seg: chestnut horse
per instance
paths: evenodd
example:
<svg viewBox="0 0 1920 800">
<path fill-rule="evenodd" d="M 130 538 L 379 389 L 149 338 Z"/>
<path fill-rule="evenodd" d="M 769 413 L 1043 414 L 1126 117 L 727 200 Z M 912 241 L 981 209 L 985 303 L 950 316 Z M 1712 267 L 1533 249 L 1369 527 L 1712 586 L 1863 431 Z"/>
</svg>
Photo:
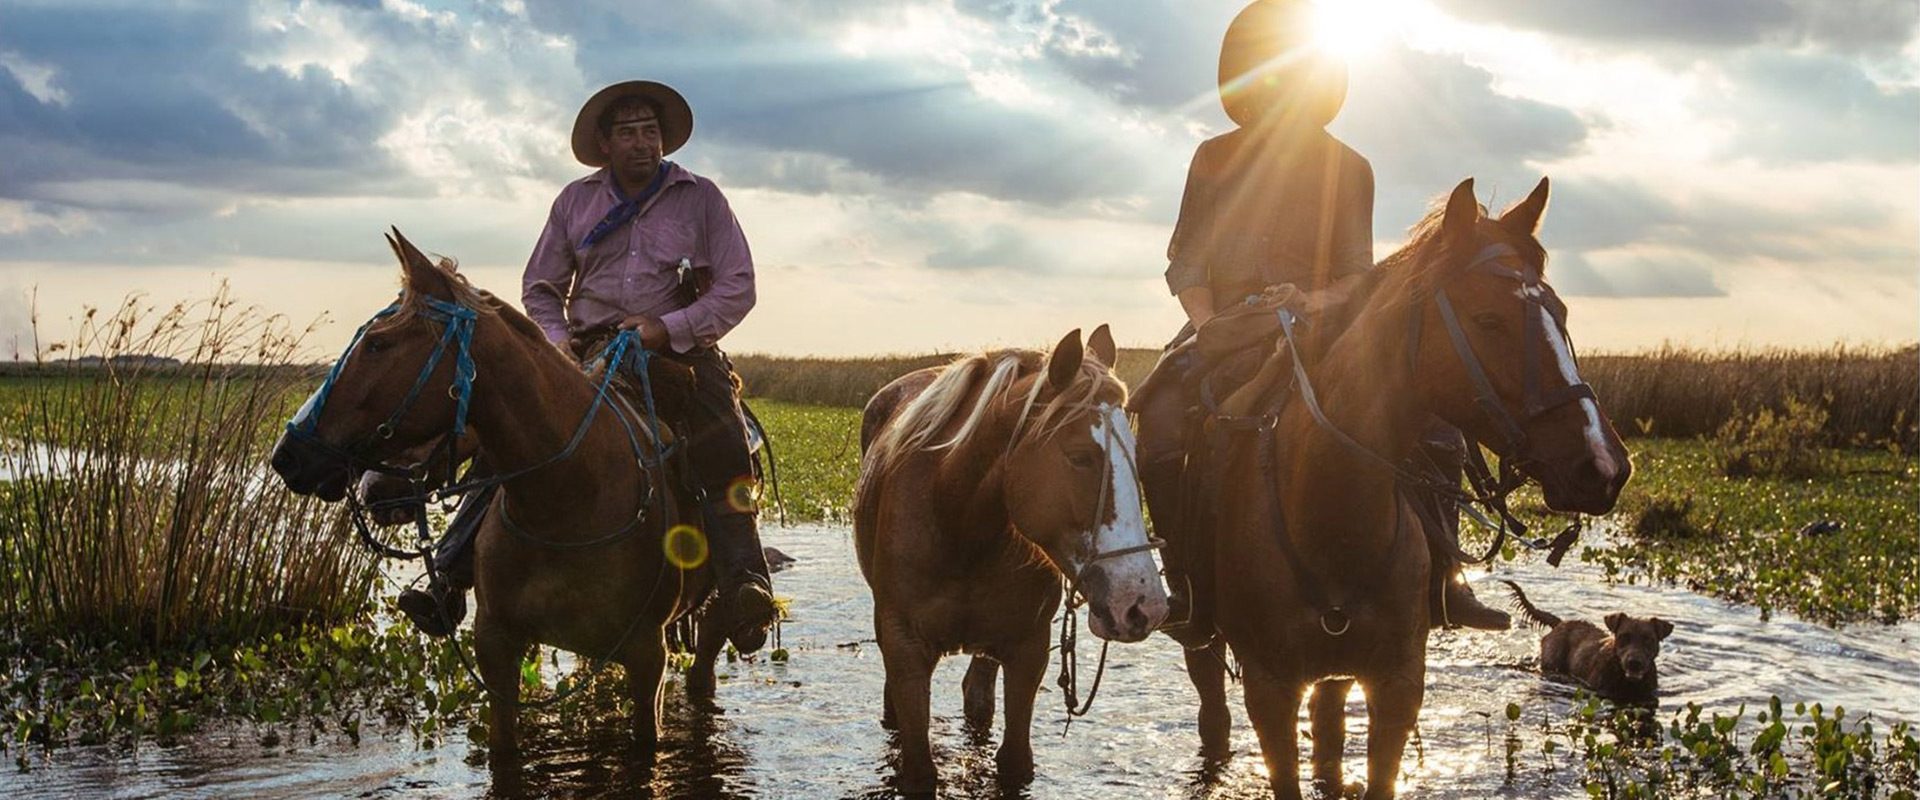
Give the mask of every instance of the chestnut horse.
<svg viewBox="0 0 1920 800">
<path fill-rule="evenodd" d="M 663 628 L 707 592 L 706 570 L 677 568 L 666 559 L 662 538 L 681 516 L 682 502 L 660 456 L 666 450 L 649 421 L 612 397 L 613 387 L 586 374 L 522 313 L 473 288 L 446 263 L 435 264 L 396 231 L 388 238 L 403 266 L 401 299 L 368 324 L 274 449 L 272 464 L 290 490 L 337 501 L 359 471 L 404 459 L 423 444 L 452 433 L 484 439 L 487 460 L 501 482 L 475 540 L 476 613 L 473 625 L 478 670 L 486 685 L 491 715 L 488 739 L 496 767 L 516 763 L 520 663 L 530 644 L 541 643 L 624 665 L 636 707 L 635 736 L 650 759 L 657 741 L 659 692 L 667 656 Z"/>
<path fill-rule="evenodd" d="M 1061 602 L 1063 577 L 1091 608 L 1088 627 L 1100 638 L 1131 643 L 1147 637 L 1166 614 L 1166 594 L 1150 552 L 1133 464 L 1133 438 L 1124 410 L 1126 389 L 1111 371 L 1116 349 L 1104 325 L 1083 345 L 1076 329 L 1049 354 L 1023 350 L 981 354 L 903 376 L 878 392 L 866 406 L 862 427 L 863 467 L 855 498 L 855 539 L 860 566 L 874 596 L 875 630 L 886 671 L 883 726 L 896 729 L 901 752 L 897 788 L 904 793 L 931 793 L 938 783 L 928 740 L 930 677 L 941 656 L 961 651 L 992 659 L 1004 667 L 1005 728 L 996 758 L 1001 782 L 1016 785 L 1032 779 L 1030 729 L 1035 697 L 1047 665 L 1051 618 Z M 977 716 L 983 661 L 977 661 L 968 678 L 969 717 Z M 994 677 L 990 666 L 984 670 L 986 693 Z"/>
<path fill-rule="evenodd" d="M 1455 426 L 1541 484 L 1551 509 L 1599 514 L 1611 510 L 1631 470 L 1619 438 L 1578 375 L 1565 328 L 1565 309 L 1543 278 L 1545 251 L 1534 236 L 1548 197 L 1544 178 L 1530 196 L 1496 219 L 1483 215 L 1467 179 L 1440 210 L 1416 227 L 1409 243 L 1362 279 L 1342 319 L 1315 320 L 1321 338 L 1296 361 L 1291 347 L 1273 353 L 1259 378 L 1225 401 L 1222 420 L 1250 421 L 1219 477 L 1219 500 L 1209 559 L 1216 578 L 1218 631 L 1242 664 L 1248 716 L 1256 729 L 1276 797 L 1300 797 L 1296 720 L 1304 690 L 1318 680 L 1311 709 L 1315 781 L 1338 793 L 1346 692 L 1356 678 L 1364 687 L 1369 715 L 1367 798 L 1394 797 L 1404 746 L 1424 700 L 1429 555 L 1417 514 L 1396 491 L 1400 463 L 1435 416 Z M 1189 673 L 1199 694 L 1203 753 L 1225 754 L 1230 725 L 1223 684 L 1224 654 L 1217 648 L 1188 654 Z M 1291 316 L 1282 311 L 1282 327 L 1293 337 Z"/>
</svg>

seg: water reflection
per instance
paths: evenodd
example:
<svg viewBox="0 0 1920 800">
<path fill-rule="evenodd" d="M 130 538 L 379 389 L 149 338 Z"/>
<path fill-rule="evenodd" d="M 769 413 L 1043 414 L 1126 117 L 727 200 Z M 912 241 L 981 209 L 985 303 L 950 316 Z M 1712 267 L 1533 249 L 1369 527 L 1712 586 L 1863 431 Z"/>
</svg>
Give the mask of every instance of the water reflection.
<svg viewBox="0 0 1920 800">
<path fill-rule="evenodd" d="M 0 797 L 113 795 L 448 797 L 890 797 L 894 762 L 889 734 L 879 726 L 882 669 L 871 631 L 871 606 L 844 527 L 769 528 L 766 539 L 799 560 L 777 578 L 779 593 L 793 597 L 795 618 L 783 631 L 792 661 L 721 664 L 717 704 L 711 709 L 696 707 L 670 678 L 657 765 L 648 771 L 630 750 L 629 719 L 621 703 L 528 717 L 522 739 L 528 755 L 514 785 L 492 783 L 483 755 L 462 737 L 424 751 L 403 735 L 368 737 L 360 747 L 324 738 L 266 749 L 245 726 L 217 730 L 167 748 L 67 748 L 34 773 L 0 775 Z M 1029 788 L 1001 788 L 993 758 L 1000 727 L 977 731 L 964 722 L 960 684 L 966 660 L 948 658 L 934 676 L 932 737 L 945 795 L 963 797 L 1098 798 L 1167 797 L 1221 799 L 1267 797 L 1265 769 L 1236 684 L 1229 684 L 1235 757 L 1220 763 L 1199 758 L 1194 699 L 1176 645 L 1156 640 L 1115 649 L 1094 712 L 1063 734 L 1060 693 L 1049 682 L 1041 689 L 1033 736 L 1038 776 Z M 1541 607 L 1570 618 L 1596 619 L 1615 609 L 1674 620 L 1679 627 L 1660 655 L 1665 708 L 1692 701 L 1729 711 L 1743 701 L 1753 708 L 1770 694 L 1815 699 L 1888 718 L 1920 719 L 1920 694 L 1911 690 L 1920 662 L 1912 643 L 1920 625 L 1862 626 L 1836 631 L 1781 617 L 1762 623 L 1754 611 L 1669 588 L 1604 586 L 1584 565 L 1503 567 Z M 1519 703 L 1525 732 L 1563 720 L 1574 690 L 1533 673 L 1539 631 L 1517 630 L 1501 634 L 1438 632 L 1431 639 L 1427 702 L 1403 767 L 1401 788 L 1409 797 L 1580 796 L 1578 763 L 1530 745 L 1515 757 L 1515 778 L 1508 784 L 1506 703 Z M 1362 691 L 1349 696 L 1344 775 L 1355 784 L 1365 775 L 1366 715 Z"/>
</svg>

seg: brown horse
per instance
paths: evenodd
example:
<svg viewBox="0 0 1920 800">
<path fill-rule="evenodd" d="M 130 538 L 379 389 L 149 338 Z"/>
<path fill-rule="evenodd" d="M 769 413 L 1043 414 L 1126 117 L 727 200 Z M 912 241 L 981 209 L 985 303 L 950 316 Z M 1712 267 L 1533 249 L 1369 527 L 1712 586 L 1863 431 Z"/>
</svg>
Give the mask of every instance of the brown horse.
<svg viewBox="0 0 1920 800">
<path fill-rule="evenodd" d="M 901 754 L 897 788 L 906 793 L 932 792 L 937 781 L 928 739 L 930 676 L 942 655 L 961 651 L 992 659 L 1005 667 L 1003 738 L 996 759 L 1002 782 L 1021 785 L 1033 776 L 1030 728 L 1035 696 L 1047 664 L 1051 617 L 1061 602 L 1063 575 L 1091 607 L 1088 627 L 1102 639 L 1131 642 L 1147 636 L 1166 614 L 1166 596 L 1149 549 L 1133 464 L 1133 440 L 1124 408 L 1126 388 L 1111 372 L 1116 350 L 1104 325 L 1082 346 L 1079 330 L 1069 333 L 1049 355 L 1027 350 L 982 354 L 901 377 L 877 393 L 865 409 L 862 428 L 863 468 L 855 499 L 855 539 L 861 569 L 874 595 L 875 629 L 886 670 L 883 725 L 897 730 Z M 969 717 L 977 717 L 982 664 L 977 661 L 968 678 Z M 985 685 L 990 693 L 992 669 L 985 667 Z"/>
<path fill-rule="evenodd" d="M 402 299 L 374 319 L 275 448 L 273 466 L 291 490 L 337 501 L 359 470 L 405 457 L 406 452 L 463 427 L 486 442 L 486 459 L 503 481 L 475 540 L 476 612 L 473 628 L 479 672 L 486 684 L 491 714 L 489 741 L 496 768 L 518 762 L 519 665 L 530 644 L 545 644 L 624 665 L 636 708 L 635 733 L 649 758 L 657 741 L 658 697 L 666 659 L 663 627 L 706 592 L 706 570 L 678 568 L 668 562 L 661 538 L 681 517 L 682 502 L 659 457 L 664 448 L 645 419 L 601 392 L 601 386 L 521 313 L 470 286 L 447 263 L 435 264 L 395 231 L 390 241 L 403 267 Z M 462 325 L 470 332 L 470 344 L 448 345 Z"/>
<path fill-rule="evenodd" d="M 1316 782 L 1339 787 L 1346 692 L 1356 679 L 1364 686 L 1369 717 L 1367 798 L 1393 797 L 1404 746 L 1423 703 L 1429 555 L 1413 507 L 1396 492 L 1397 465 L 1435 415 L 1493 449 L 1541 484 L 1553 509 L 1598 514 L 1610 511 L 1631 470 L 1619 438 L 1578 375 L 1564 327 L 1565 310 L 1543 279 L 1545 252 L 1534 236 L 1547 199 L 1547 181 L 1498 219 L 1483 215 L 1468 180 L 1455 189 L 1444 208 L 1417 226 L 1409 243 L 1363 279 L 1345 319 L 1315 320 L 1322 337 L 1296 364 L 1288 347 L 1271 357 L 1260 378 L 1225 402 L 1225 414 L 1255 421 L 1250 443 L 1234 447 L 1219 480 L 1220 501 L 1209 559 L 1217 581 L 1218 630 L 1244 667 L 1245 702 L 1278 798 L 1300 797 L 1296 720 L 1304 689 L 1319 680 L 1311 708 Z M 1203 753 L 1224 755 L 1230 726 L 1224 691 L 1224 650 L 1188 653 L 1189 674 L 1200 694 Z M 1305 388 L 1273 411 L 1288 383 Z"/>
</svg>

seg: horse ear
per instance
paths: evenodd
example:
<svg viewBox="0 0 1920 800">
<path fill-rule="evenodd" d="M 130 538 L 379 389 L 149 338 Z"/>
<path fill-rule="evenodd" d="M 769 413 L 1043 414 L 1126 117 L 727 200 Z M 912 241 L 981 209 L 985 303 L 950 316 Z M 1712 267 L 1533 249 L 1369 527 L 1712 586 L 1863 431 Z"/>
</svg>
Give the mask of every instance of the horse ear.
<svg viewBox="0 0 1920 800">
<path fill-rule="evenodd" d="M 1467 178 L 1457 185 L 1450 195 L 1444 211 L 1441 227 L 1441 240 L 1452 260 L 1463 260 L 1476 239 L 1476 228 L 1480 213 L 1474 193 L 1474 178 Z"/>
<path fill-rule="evenodd" d="M 1547 205 L 1549 190 L 1549 180 L 1543 176 L 1539 183 L 1525 199 L 1502 214 L 1498 222 L 1509 231 L 1522 236 L 1533 236 L 1537 231 Z"/>
<path fill-rule="evenodd" d="M 405 286 L 412 291 L 445 300 L 453 300 L 454 294 L 450 281 L 446 273 L 437 266 L 395 227 L 387 237 L 402 265 Z"/>
<path fill-rule="evenodd" d="M 1622 625 L 1627 621 L 1627 615 L 1623 612 L 1615 612 L 1607 615 L 1604 619 L 1605 625 L 1610 632 L 1617 633 Z"/>
<path fill-rule="evenodd" d="M 1108 325 L 1104 323 L 1096 328 L 1087 338 L 1087 351 L 1098 362 L 1109 367 L 1116 366 L 1117 349 Z"/>
<path fill-rule="evenodd" d="M 1080 330 L 1076 328 L 1065 335 L 1052 351 L 1047 361 L 1048 382 L 1056 392 L 1063 391 L 1072 384 L 1080 369 L 1084 355 Z"/>
</svg>

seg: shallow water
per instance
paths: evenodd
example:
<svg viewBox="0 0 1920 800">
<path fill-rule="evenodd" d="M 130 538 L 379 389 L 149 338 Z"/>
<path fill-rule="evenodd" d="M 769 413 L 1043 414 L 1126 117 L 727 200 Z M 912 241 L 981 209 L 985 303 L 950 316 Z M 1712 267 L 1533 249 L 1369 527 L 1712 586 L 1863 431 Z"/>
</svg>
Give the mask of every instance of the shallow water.
<svg viewBox="0 0 1920 800">
<path fill-rule="evenodd" d="M 659 767 L 650 777 L 629 766 L 624 720 L 609 719 L 584 731 L 539 723 L 525 734 L 530 793 L 565 796 L 757 797 L 788 798 L 887 796 L 890 745 L 879 719 L 883 668 L 871 637 L 871 604 L 845 527 L 809 525 L 767 529 L 765 539 L 799 560 L 776 578 L 778 593 L 794 597 L 793 618 L 783 630 L 792 661 L 722 664 L 718 712 L 698 712 L 683 698 L 677 676 L 669 682 Z M 1690 701 L 1727 713 L 1744 701 L 1751 709 L 1771 695 L 1845 705 L 1849 713 L 1920 721 L 1920 624 L 1829 629 L 1780 616 L 1762 622 L 1757 612 L 1670 587 L 1605 586 L 1594 569 L 1573 562 L 1558 570 L 1535 562 L 1500 570 L 1524 585 L 1537 606 L 1569 618 L 1595 619 L 1615 609 L 1672 619 L 1678 625 L 1659 658 L 1666 710 Z M 0 796 L 471 797 L 490 792 L 489 774 L 464 740 L 422 751 L 406 736 L 264 748 L 244 729 L 204 734 L 172 747 L 63 749 L 32 773 L 0 775 Z M 1237 755 L 1226 767 L 1207 771 L 1198 757 L 1193 697 L 1175 644 L 1158 637 L 1140 645 L 1115 646 L 1093 713 L 1062 735 L 1060 697 L 1050 677 L 1040 696 L 1034 735 L 1037 777 L 1023 795 L 1037 798 L 1254 797 L 1266 794 L 1256 739 L 1245 718 L 1237 685 L 1231 687 Z M 1501 634 L 1440 632 L 1433 635 L 1420 745 L 1408 747 L 1401 785 L 1409 797 L 1576 796 L 1576 770 L 1541 771 L 1536 749 L 1518 783 L 1505 787 L 1504 707 L 1518 701 L 1533 722 L 1550 706 L 1557 716 L 1571 704 L 1572 689 L 1542 680 L 1531 671 L 1538 632 L 1518 629 Z M 959 682 L 966 660 L 952 657 L 936 675 L 934 740 L 944 788 L 950 796 L 996 796 L 992 754 L 999 732 L 973 733 L 961 720 Z M 1365 717 L 1359 691 L 1349 705 L 1348 780 L 1363 774 Z M 1475 576 L 1483 597 L 1505 587 Z M 1083 638 L 1084 661 L 1092 663 L 1096 649 Z"/>
</svg>

